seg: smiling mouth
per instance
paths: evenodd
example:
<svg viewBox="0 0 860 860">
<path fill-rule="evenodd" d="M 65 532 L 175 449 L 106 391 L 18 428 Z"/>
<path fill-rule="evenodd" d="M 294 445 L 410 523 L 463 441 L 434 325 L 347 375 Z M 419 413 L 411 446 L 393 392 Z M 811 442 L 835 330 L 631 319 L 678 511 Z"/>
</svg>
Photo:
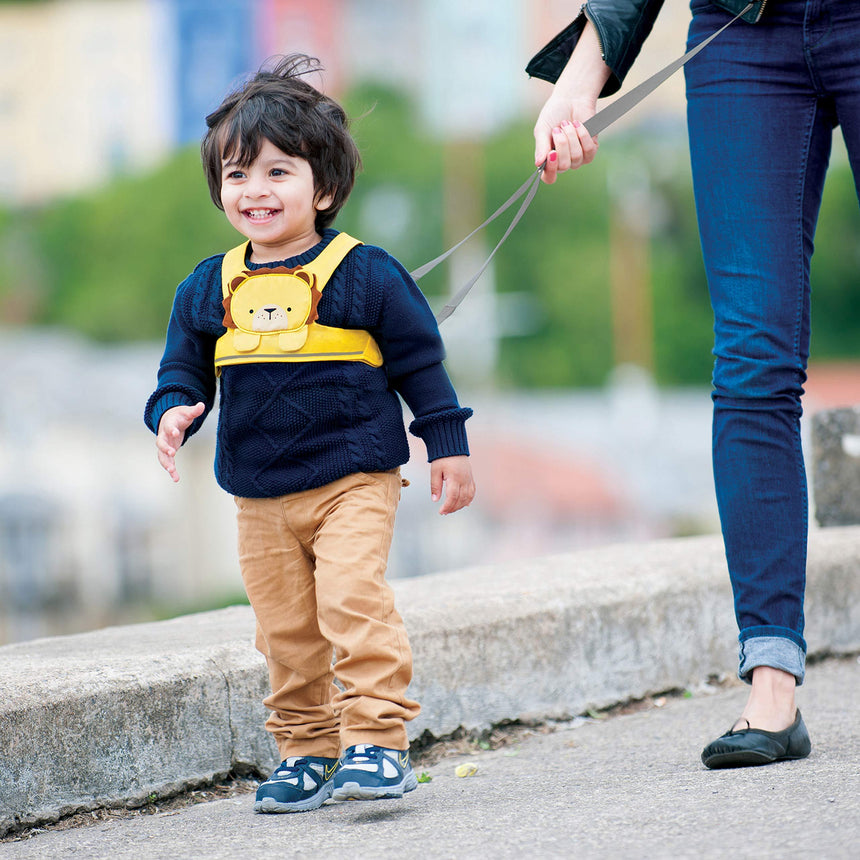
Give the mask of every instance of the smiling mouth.
<svg viewBox="0 0 860 860">
<path fill-rule="evenodd" d="M 272 209 L 250 209 L 244 210 L 243 215 L 244 215 L 252 220 L 264 220 L 277 214 L 278 210 Z"/>
</svg>

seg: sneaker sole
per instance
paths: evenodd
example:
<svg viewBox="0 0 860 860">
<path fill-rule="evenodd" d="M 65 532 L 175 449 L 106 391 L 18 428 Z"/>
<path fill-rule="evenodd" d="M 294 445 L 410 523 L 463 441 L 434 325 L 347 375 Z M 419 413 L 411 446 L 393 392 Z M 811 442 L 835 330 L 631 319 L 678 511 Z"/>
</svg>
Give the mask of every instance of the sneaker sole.
<svg viewBox="0 0 860 860">
<path fill-rule="evenodd" d="M 320 807 L 325 801 L 331 797 L 331 787 L 329 783 L 314 795 L 301 801 L 291 802 L 280 802 L 271 797 L 264 797 L 254 802 L 254 813 L 273 814 L 311 811 Z"/>
<path fill-rule="evenodd" d="M 331 796 L 334 801 L 359 800 L 373 800 L 389 798 L 393 799 L 402 797 L 404 793 L 414 790 L 418 784 L 414 772 L 409 774 L 398 784 L 387 786 L 370 786 L 362 785 L 356 782 L 348 782 L 334 789 Z"/>
</svg>

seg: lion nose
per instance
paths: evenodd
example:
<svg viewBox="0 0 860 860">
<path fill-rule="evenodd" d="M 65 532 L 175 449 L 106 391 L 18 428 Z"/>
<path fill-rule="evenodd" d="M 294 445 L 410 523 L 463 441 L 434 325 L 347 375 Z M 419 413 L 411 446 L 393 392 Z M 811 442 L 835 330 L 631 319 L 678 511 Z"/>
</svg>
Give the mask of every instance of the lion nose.
<svg viewBox="0 0 860 860">
<path fill-rule="evenodd" d="M 277 307 L 272 307 L 268 308 L 263 308 L 263 310 L 269 314 L 269 318 L 271 318 L 273 312 L 274 313 L 277 309 Z"/>
</svg>

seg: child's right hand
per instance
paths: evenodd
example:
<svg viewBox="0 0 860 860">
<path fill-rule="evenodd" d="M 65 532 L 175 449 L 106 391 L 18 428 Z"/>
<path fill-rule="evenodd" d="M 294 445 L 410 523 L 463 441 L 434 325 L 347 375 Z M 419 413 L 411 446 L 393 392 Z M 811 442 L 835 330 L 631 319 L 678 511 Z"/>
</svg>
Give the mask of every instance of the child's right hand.
<svg viewBox="0 0 860 860">
<path fill-rule="evenodd" d="M 175 463 L 175 456 L 181 446 L 188 428 L 204 411 L 205 405 L 200 401 L 194 407 L 182 406 L 173 407 L 164 412 L 160 420 L 156 440 L 159 463 L 168 473 L 174 482 L 179 482 L 179 475 Z"/>
<path fill-rule="evenodd" d="M 460 455 L 441 458 L 431 461 L 431 498 L 435 503 L 442 498 L 444 488 L 445 500 L 439 511 L 441 515 L 450 514 L 468 506 L 472 501 L 475 495 L 475 486 L 469 458 L 465 455 Z"/>
</svg>

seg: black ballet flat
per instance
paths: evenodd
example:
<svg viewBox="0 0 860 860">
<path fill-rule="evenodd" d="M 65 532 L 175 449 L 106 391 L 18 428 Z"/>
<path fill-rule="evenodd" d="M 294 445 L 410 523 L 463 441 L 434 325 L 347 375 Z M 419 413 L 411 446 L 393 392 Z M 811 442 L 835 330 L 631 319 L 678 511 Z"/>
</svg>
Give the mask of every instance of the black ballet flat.
<svg viewBox="0 0 860 860">
<path fill-rule="evenodd" d="M 762 765 L 779 761 L 806 758 L 811 750 L 811 743 L 807 729 L 798 709 L 794 723 L 783 731 L 773 732 L 749 727 L 739 730 L 731 729 L 722 736 L 706 746 L 701 755 L 702 760 L 706 767 L 713 769 Z"/>
</svg>

